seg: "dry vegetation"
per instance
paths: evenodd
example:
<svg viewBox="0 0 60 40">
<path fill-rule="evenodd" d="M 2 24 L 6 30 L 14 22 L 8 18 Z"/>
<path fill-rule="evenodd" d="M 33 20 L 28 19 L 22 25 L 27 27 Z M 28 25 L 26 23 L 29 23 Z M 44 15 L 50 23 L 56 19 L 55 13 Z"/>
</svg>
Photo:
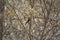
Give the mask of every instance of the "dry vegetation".
<svg viewBox="0 0 60 40">
<path fill-rule="evenodd" d="M 3 33 L 4 37 L 3 35 L 3 40 L 60 40 L 60 0 L 7 0 L 6 3 L 4 15 L 5 15 L 4 20 L 5 25 L 3 26 L 5 26 L 4 29 Z"/>
</svg>

